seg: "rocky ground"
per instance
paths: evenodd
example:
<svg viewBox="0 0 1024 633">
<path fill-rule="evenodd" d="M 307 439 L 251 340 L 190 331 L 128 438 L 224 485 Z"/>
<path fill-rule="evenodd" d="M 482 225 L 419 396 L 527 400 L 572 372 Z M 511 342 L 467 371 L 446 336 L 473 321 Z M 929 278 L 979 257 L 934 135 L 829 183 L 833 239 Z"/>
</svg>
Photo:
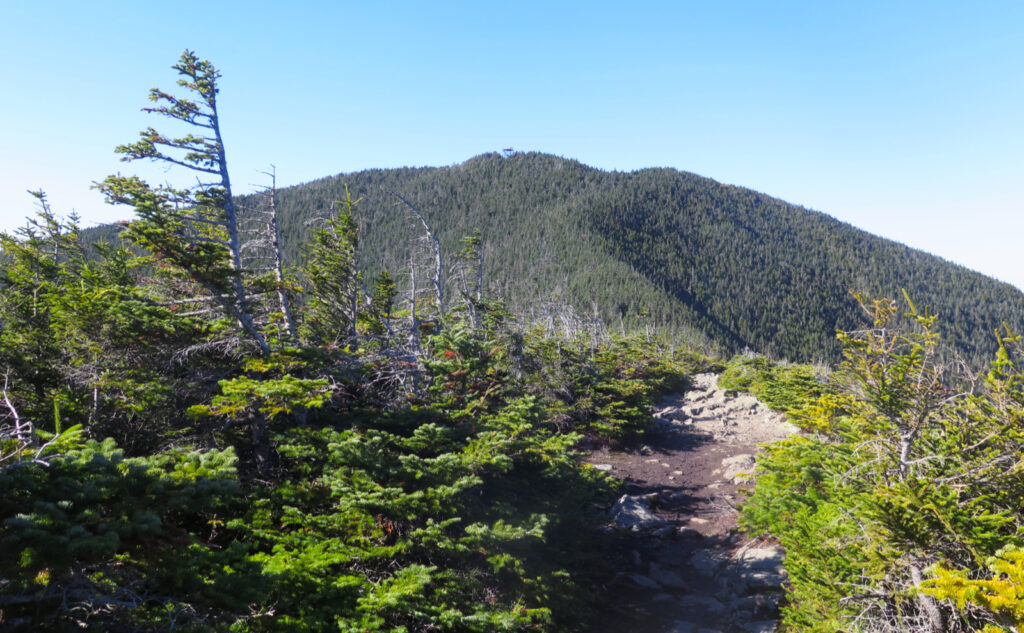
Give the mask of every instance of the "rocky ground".
<svg viewBox="0 0 1024 633">
<path fill-rule="evenodd" d="M 695 375 L 692 390 L 665 399 L 655 413 L 656 424 L 645 445 L 629 451 L 595 450 L 588 459 L 593 465 L 627 482 L 625 493 L 609 511 L 610 559 L 616 571 L 605 585 L 607 611 L 598 618 L 590 633 L 766 633 L 775 630 L 785 576 L 781 565 L 784 552 L 774 544 L 748 541 L 736 528 L 738 502 L 751 486 L 750 475 L 755 467 L 758 445 L 784 438 L 798 430 L 752 396 L 732 393 L 719 388 L 715 374 Z"/>
</svg>

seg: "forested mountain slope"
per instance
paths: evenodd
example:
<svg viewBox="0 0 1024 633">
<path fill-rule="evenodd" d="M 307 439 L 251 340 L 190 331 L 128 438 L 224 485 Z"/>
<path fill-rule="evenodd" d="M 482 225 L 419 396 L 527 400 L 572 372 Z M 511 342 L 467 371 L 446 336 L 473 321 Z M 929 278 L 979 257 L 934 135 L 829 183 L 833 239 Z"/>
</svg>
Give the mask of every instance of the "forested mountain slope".
<svg viewBox="0 0 1024 633">
<path fill-rule="evenodd" d="M 298 260 L 310 232 L 309 219 L 326 214 L 348 185 L 354 197 L 362 197 L 359 219 L 367 269 L 389 268 L 400 280 L 423 227 L 389 191 L 398 192 L 421 210 L 443 242 L 447 258 L 460 248 L 461 239 L 478 228 L 482 233 L 486 285 L 506 297 L 517 312 L 551 301 L 569 304 L 588 314 L 596 309 L 607 323 L 617 324 L 621 314 L 629 325 L 646 319 L 695 341 L 705 337 L 729 352 L 748 347 L 768 354 L 802 360 L 830 359 L 836 355 L 835 330 L 857 327 L 861 315 L 851 290 L 871 296 L 895 296 L 904 288 L 912 299 L 942 316 L 946 339 L 970 359 L 989 359 L 996 350 L 992 331 L 1005 321 L 1015 326 L 1024 321 L 1024 296 L 1019 290 L 924 252 L 864 232 L 828 216 L 753 191 L 670 169 L 649 169 L 628 173 L 601 171 L 571 160 L 545 154 L 521 153 L 506 157 L 488 153 L 451 167 L 370 170 L 327 178 L 279 191 L 283 243 L 292 261 Z"/>
</svg>

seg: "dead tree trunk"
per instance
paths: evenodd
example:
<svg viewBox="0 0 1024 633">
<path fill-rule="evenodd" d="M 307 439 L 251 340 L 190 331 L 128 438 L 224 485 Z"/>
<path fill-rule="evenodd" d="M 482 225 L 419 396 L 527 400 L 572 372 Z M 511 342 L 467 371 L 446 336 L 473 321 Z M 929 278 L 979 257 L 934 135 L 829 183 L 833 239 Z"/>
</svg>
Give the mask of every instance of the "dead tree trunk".
<svg viewBox="0 0 1024 633">
<path fill-rule="evenodd" d="M 393 191 L 389 191 L 390 194 L 396 197 L 408 207 L 415 215 L 421 223 L 431 244 L 434 258 L 434 267 L 433 282 L 438 309 L 439 317 L 439 321 L 443 321 L 445 313 L 444 293 L 443 284 L 443 268 L 442 251 L 440 241 L 430 227 L 424 215 L 411 203 L 401 195 Z"/>
<path fill-rule="evenodd" d="M 287 333 L 293 343 L 298 343 L 298 336 L 288 296 L 285 290 L 283 267 L 283 260 L 278 222 L 276 179 L 276 168 L 271 164 L 271 187 L 269 193 L 270 218 L 267 227 L 267 233 L 271 243 L 273 255 L 273 271 L 279 306 Z"/>
</svg>

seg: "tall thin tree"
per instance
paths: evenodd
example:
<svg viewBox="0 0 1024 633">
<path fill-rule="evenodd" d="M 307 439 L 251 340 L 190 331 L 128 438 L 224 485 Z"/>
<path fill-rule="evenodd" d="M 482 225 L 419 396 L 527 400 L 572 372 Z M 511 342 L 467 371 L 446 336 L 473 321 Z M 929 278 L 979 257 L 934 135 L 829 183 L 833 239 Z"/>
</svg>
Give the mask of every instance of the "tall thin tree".
<svg viewBox="0 0 1024 633">
<path fill-rule="evenodd" d="M 125 203 L 135 207 L 138 220 L 129 227 L 129 236 L 164 259 L 180 267 L 209 292 L 211 298 L 238 323 L 240 328 L 266 355 L 271 347 L 253 319 L 251 302 L 243 277 L 238 213 L 229 175 L 217 106 L 219 71 L 208 61 L 198 59 L 193 51 L 185 50 L 174 68 L 179 74 L 178 85 L 186 90 L 188 97 L 179 97 L 154 87 L 148 98 L 158 105 L 142 109 L 186 124 L 188 131 L 180 137 L 167 136 L 150 127 L 140 133 L 139 141 L 116 147 L 124 162 L 145 159 L 186 168 L 199 174 L 198 183 L 188 188 L 152 187 L 138 177 L 110 176 L 98 186 L 111 203 Z"/>
</svg>

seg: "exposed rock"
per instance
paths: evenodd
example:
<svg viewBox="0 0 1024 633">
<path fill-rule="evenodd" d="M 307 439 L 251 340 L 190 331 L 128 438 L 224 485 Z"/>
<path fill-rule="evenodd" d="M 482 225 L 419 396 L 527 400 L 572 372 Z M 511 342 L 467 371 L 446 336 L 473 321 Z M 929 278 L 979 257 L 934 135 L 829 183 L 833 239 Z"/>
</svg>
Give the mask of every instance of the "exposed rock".
<svg viewBox="0 0 1024 633">
<path fill-rule="evenodd" d="M 723 561 L 706 550 L 699 550 L 691 557 L 690 562 L 691 566 L 699 573 L 705 576 L 713 577 L 722 565 Z"/>
<path fill-rule="evenodd" d="M 648 490 L 657 492 L 622 495 L 611 511 L 612 523 L 607 529 L 628 530 L 636 546 L 617 575 L 620 592 L 609 592 L 610 617 L 594 631 L 617 633 L 625 630 L 652 633 L 775 633 L 785 582 L 784 551 L 775 545 L 747 546 L 734 551 L 742 539 L 733 532 L 737 486 L 753 478 L 757 462 L 754 453 L 758 444 L 779 440 L 798 430 L 750 395 L 730 393 L 718 387 L 716 374 L 694 375 L 692 391 L 665 398 L 653 415 L 658 426 L 651 435 L 651 445 L 629 451 L 621 458 L 596 459 L 613 463 L 615 474 L 630 483 L 630 491 Z M 617 596 L 633 601 L 626 609 L 614 609 Z M 699 461 L 691 461 L 683 451 L 693 451 Z"/>
<path fill-rule="evenodd" d="M 685 611 L 713 615 L 718 615 L 724 613 L 726 609 L 724 605 L 718 600 L 711 596 L 694 594 L 685 596 L 680 599 L 678 605 Z"/>
<path fill-rule="evenodd" d="M 609 472 L 614 469 L 613 465 L 607 464 L 601 463 L 603 464 L 590 464 L 593 468 L 600 471 Z"/>
<path fill-rule="evenodd" d="M 738 396 L 730 402 L 730 408 L 737 411 L 742 410 L 753 411 L 757 409 L 759 405 L 759 401 L 753 396 L 743 395 L 745 396 Z"/>
<path fill-rule="evenodd" d="M 663 567 L 657 563 L 652 562 L 649 567 L 648 573 L 650 577 L 661 585 L 668 588 L 687 590 L 689 587 L 679 574 Z"/>
<path fill-rule="evenodd" d="M 741 454 L 723 459 L 722 465 L 725 470 L 723 476 L 725 479 L 730 480 L 737 484 L 747 481 L 753 477 L 754 470 L 756 466 L 756 459 L 753 455 L 747 454 Z"/>
<path fill-rule="evenodd" d="M 654 514 L 651 510 L 651 498 L 647 495 L 623 495 L 616 503 L 610 511 L 613 518 L 613 526 L 619 529 L 625 529 L 633 531 L 655 530 L 667 527 L 672 529 L 667 520 Z"/>
<path fill-rule="evenodd" d="M 749 633 L 773 633 L 777 630 L 778 626 L 777 620 L 760 620 L 746 623 L 742 625 L 742 628 Z"/>
<path fill-rule="evenodd" d="M 729 609 L 736 613 L 745 613 L 749 614 L 750 618 L 759 618 L 764 619 L 777 617 L 779 612 L 779 605 L 781 601 L 781 594 L 775 593 L 767 593 L 741 597 L 737 598 L 730 603 Z"/>
<path fill-rule="evenodd" d="M 738 596 L 761 593 L 771 593 L 781 591 L 785 581 L 785 575 L 774 571 L 747 571 L 730 567 L 717 577 L 717 582 L 724 592 L 730 592 Z"/>
<path fill-rule="evenodd" d="M 772 592 L 781 590 L 785 581 L 785 577 L 781 573 L 761 571 L 742 575 L 745 584 L 747 592 Z"/>
<path fill-rule="evenodd" d="M 660 538 L 664 538 L 668 537 L 673 534 L 674 528 L 670 525 L 666 525 L 666 526 L 659 528 L 651 530 L 651 534 L 656 537 Z"/>
<path fill-rule="evenodd" d="M 679 527 L 677 533 L 677 534 L 681 539 L 698 540 L 704 538 L 703 534 L 697 530 L 692 528 L 686 527 Z"/>
<path fill-rule="evenodd" d="M 653 415 L 656 419 L 670 419 L 674 417 L 679 414 L 681 408 L 674 406 L 667 406 L 655 412 Z"/>
<path fill-rule="evenodd" d="M 757 571 L 778 570 L 782 565 L 784 558 L 784 550 L 780 547 L 765 547 L 763 548 L 752 548 L 741 551 L 737 557 L 737 564 L 746 569 L 753 571 Z"/>
</svg>

